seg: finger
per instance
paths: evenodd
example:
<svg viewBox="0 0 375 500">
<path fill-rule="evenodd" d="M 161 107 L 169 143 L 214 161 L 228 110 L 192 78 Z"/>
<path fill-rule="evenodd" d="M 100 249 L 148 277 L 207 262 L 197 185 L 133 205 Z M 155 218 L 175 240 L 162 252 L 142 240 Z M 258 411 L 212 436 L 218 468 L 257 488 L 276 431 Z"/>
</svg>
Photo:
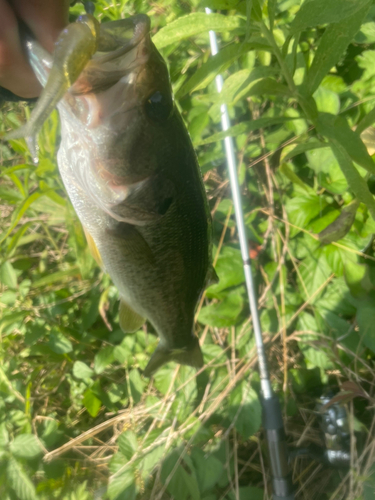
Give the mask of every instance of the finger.
<svg viewBox="0 0 375 500">
<path fill-rule="evenodd" d="M 54 43 L 62 29 L 68 24 L 69 0 L 12 0 L 11 3 L 18 16 L 26 23 L 38 40 L 49 52 L 53 52 L 54 48 Z"/>
<path fill-rule="evenodd" d="M 40 92 L 41 86 L 36 79 L 31 68 L 28 63 L 22 49 L 19 36 L 17 20 L 12 9 L 6 0 L 0 0 L 0 85 L 22 97 L 36 97 Z"/>
</svg>

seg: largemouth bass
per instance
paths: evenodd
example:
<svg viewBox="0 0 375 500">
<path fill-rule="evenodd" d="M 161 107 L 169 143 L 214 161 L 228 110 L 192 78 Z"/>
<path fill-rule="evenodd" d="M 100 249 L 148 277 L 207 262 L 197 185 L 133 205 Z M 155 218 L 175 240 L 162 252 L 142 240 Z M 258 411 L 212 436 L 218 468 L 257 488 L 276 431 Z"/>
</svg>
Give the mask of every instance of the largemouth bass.
<svg viewBox="0 0 375 500">
<path fill-rule="evenodd" d="M 174 102 L 167 66 L 150 39 L 150 19 L 144 15 L 138 15 L 127 19 L 98 25 L 89 15 L 80 20 L 81 26 L 69 24 L 57 43 L 54 58 L 31 39 L 27 43 L 29 58 L 35 72 L 45 88 L 28 124 L 13 135 L 29 137 L 28 143 L 35 150 L 35 134 L 50 111 L 57 104 L 61 120 L 61 143 L 57 159 L 61 175 L 68 194 L 87 235 L 88 242 L 96 259 L 110 275 L 120 294 L 120 325 L 125 332 L 137 331 L 147 318 L 159 334 L 159 343 L 143 374 L 150 377 L 164 362 L 173 361 L 199 368 L 204 364 L 198 340 L 194 333 L 194 312 L 205 286 L 217 279 L 211 263 L 211 218 L 196 156 L 188 133 Z"/>
</svg>

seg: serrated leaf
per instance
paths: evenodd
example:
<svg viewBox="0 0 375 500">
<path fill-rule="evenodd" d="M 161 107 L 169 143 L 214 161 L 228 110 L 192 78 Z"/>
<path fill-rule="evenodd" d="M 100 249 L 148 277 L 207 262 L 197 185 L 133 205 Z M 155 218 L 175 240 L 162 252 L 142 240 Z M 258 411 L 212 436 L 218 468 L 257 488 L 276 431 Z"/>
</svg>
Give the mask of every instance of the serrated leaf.
<svg viewBox="0 0 375 500">
<path fill-rule="evenodd" d="M 351 18 L 361 9 L 369 5 L 369 0 L 306 0 L 302 5 L 291 24 L 291 32 L 294 33 L 301 31 L 307 28 L 330 23 L 337 23 L 342 20 Z"/>
<path fill-rule="evenodd" d="M 178 450 L 175 450 L 164 460 L 161 471 L 161 480 L 164 485 L 166 485 L 168 492 L 175 498 L 179 500 L 200 500 L 200 493 L 196 475 L 193 464 L 189 456 L 185 454 L 183 458 L 180 458 Z M 176 468 L 175 465 L 180 461 L 180 463 Z"/>
<path fill-rule="evenodd" d="M 31 459 L 35 458 L 42 453 L 42 449 L 40 444 L 36 436 L 32 434 L 21 434 L 16 437 L 10 444 L 10 450 L 12 454 L 18 458 Z"/>
<path fill-rule="evenodd" d="M 236 16 L 225 16 L 221 14 L 216 14 L 206 15 L 205 13 L 197 12 L 179 18 L 177 19 L 158 31 L 158 32 L 153 38 L 153 42 L 156 46 L 159 49 L 189 37 L 197 35 L 201 33 L 208 33 L 209 30 L 213 30 L 217 32 L 229 31 L 237 29 L 245 30 L 245 24 L 241 18 Z"/>
<path fill-rule="evenodd" d="M 83 404 L 89 413 L 92 417 L 96 417 L 99 411 L 102 404 L 101 400 L 97 397 L 91 389 L 87 389 L 84 394 L 83 400 Z"/>
<path fill-rule="evenodd" d="M 14 458 L 10 458 L 6 469 L 7 475 L 7 479 L 9 486 L 13 489 L 17 496 L 17 500 L 37 500 L 37 498 L 34 485 L 32 483 L 25 473 L 21 466 Z"/>
<path fill-rule="evenodd" d="M 76 378 L 84 380 L 89 379 L 93 376 L 94 372 L 86 363 L 80 361 L 76 361 L 73 366 L 73 374 Z"/>
<path fill-rule="evenodd" d="M 130 460 L 138 448 L 137 436 L 133 431 L 129 430 L 122 433 L 119 437 L 117 441 L 118 446 L 120 451 L 126 459 Z"/>
<path fill-rule="evenodd" d="M 368 0 L 343 0 L 351 3 L 355 8 L 353 14 L 337 22 L 342 11 L 341 4 L 341 0 L 330 0 L 330 2 L 334 1 L 336 5 L 336 11 L 334 23 L 328 26 L 320 40 L 318 47 L 315 53 L 314 59 L 309 70 L 306 74 L 305 81 L 307 92 L 310 95 L 316 91 L 323 79 L 333 66 L 337 64 L 347 47 L 358 31 L 372 3 Z M 306 2 L 302 6 L 317 4 L 318 0 Z M 330 3 L 323 0 L 319 0 L 319 3 Z"/>
<path fill-rule="evenodd" d="M 247 439 L 258 431 L 261 425 L 262 411 L 261 405 L 258 397 L 256 393 L 249 385 L 247 381 L 241 383 L 230 393 L 229 400 L 229 408 L 228 412 L 230 421 L 234 423 L 236 429 L 243 439 Z"/>
<path fill-rule="evenodd" d="M 193 462 L 199 487 L 201 494 L 213 488 L 220 478 L 223 471 L 223 466 L 222 462 L 212 455 L 206 454 L 200 449 L 195 447 L 191 452 L 191 458 Z"/>
</svg>

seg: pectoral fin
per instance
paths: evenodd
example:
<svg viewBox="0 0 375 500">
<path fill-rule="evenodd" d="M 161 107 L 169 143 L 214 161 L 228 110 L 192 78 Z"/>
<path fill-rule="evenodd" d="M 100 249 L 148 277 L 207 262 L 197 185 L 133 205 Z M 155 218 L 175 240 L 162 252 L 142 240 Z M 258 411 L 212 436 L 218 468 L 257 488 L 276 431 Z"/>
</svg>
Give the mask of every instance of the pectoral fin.
<svg viewBox="0 0 375 500">
<path fill-rule="evenodd" d="M 191 347 L 184 349 L 177 349 L 171 350 L 167 349 L 159 343 L 159 344 L 152 356 L 143 373 L 144 377 L 150 377 L 163 365 L 171 361 L 174 361 L 180 364 L 191 366 L 198 369 L 202 367 L 204 363 L 203 358 L 198 339 L 196 337 Z"/>
<path fill-rule="evenodd" d="M 141 316 L 134 311 L 123 299 L 120 299 L 119 314 L 119 323 L 121 328 L 124 333 L 133 333 L 139 330 L 141 326 L 145 323 L 146 319 Z"/>
<path fill-rule="evenodd" d="M 100 253 L 96 245 L 94 240 L 89 232 L 84 228 L 83 227 L 86 238 L 88 245 L 89 250 L 92 256 L 99 266 L 103 269 L 104 269 L 104 267 Z"/>
<path fill-rule="evenodd" d="M 143 237 L 134 226 L 124 223 L 118 223 L 114 229 L 107 229 L 106 232 L 112 236 L 120 239 L 119 244 L 121 244 L 125 251 L 134 258 L 136 256 L 145 261 L 150 265 L 155 266 L 155 259 L 151 249 Z"/>
</svg>

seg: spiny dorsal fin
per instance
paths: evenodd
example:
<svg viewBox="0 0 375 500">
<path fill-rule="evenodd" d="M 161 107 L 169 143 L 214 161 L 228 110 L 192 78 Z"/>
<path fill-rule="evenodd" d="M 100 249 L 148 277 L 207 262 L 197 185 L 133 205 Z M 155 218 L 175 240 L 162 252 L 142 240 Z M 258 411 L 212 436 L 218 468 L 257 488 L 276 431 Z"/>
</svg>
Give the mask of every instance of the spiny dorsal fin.
<svg viewBox="0 0 375 500">
<path fill-rule="evenodd" d="M 137 313 L 122 299 L 120 299 L 119 314 L 119 323 L 121 328 L 124 333 L 134 333 L 145 323 L 146 319 L 141 316 Z"/>
</svg>

